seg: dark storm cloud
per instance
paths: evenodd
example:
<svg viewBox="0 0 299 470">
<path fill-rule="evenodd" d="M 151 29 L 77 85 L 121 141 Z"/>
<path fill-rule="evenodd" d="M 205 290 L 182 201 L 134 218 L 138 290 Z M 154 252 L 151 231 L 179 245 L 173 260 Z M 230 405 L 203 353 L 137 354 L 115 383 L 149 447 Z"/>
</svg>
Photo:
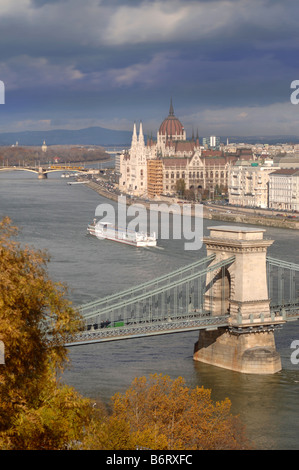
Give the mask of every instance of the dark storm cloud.
<svg viewBox="0 0 299 470">
<path fill-rule="evenodd" d="M 167 112 L 170 95 L 174 97 L 176 109 L 184 114 L 187 122 L 208 108 L 221 112 L 225 109 L 239 108 L 243 117 L 241 107 L 266 107 L 278 103 L 285 104 L 289 98 L 289 83 L 297 78 L 299 32 L 297 24 L 299 6 L 296 0 L 230 0 L 172 1 L 112 0 L 2 0 L 0 6 L 0 27 L 2 40 L 0 44 L 0 79 L 4 81 L 7 89 L 6 113 L 15 116 L 26 111 L 33 119 L 40 119 L 44 112 L 45 120 L 63 119 L 70 123 L 71 117 L 82 115 L 82 121 L 92 115 L 104 122 L 106 116 L 108 125 L 119 120 L 143 119 L 151 122 Z"/>
</svg>

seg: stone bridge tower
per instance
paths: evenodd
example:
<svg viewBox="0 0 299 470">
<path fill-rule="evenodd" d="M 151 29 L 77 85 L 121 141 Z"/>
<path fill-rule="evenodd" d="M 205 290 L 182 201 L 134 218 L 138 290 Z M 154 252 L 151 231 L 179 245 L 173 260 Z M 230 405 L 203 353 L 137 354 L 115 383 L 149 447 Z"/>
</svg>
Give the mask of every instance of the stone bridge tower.
<svg viewBox="0 0 299 470">
<path fill-rule="evenodd" d="M 263 236 L 265 229 L 231 226 L 217 226 L 209 228 L 211 234 L 203 239 L 207 249 L 207 255 L 216 254 L 214 264 L 227 258 L 228 262 L 228 267 L 208 273 L 206 278 L 205 309 L 215 316 L 229 314 L 229 327 L 212 330 L 200 330 L 199 339 L 195 345 L 194 360 L 241 372 L 261 374 L 274 373 L 281 370 L 281 361 L 275 346 L 274 331 L 275 327 L 284 322 L 282 317 L 272 317 L 270 310 L 270 300 L 268 296 L 266 262 L 267 248 L 272 245 L 273 240 L 265 240 Z"/>
<path fill-rule="evenodd" d="M 44 168 L 40 167 L 38 169 L 38 179 L 47 179 L 47 173 L 42 169 Z"/>
</svg>

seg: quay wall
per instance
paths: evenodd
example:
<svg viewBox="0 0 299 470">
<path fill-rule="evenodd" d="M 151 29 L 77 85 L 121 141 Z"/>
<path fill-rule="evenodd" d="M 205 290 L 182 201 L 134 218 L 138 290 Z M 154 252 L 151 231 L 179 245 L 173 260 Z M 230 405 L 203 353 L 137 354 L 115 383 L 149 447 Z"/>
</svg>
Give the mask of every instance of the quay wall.
<svg viewBox="0 0 299 470">
<path fill-rule="evenodd" d="M 212 213 L 206 213 L 203 218 L 214 220 L 237 223 L 272 227 L 299 230 L 299 221 L 295 221 L 288 219 L 285 217 L 276 220 L 276 219 L 268 217 L 248 214 L 227 214 L 216 211 Z"/>
<path fill-rule="evenodd" d="M 222 212 L 220 208 L 214 208 L 212 212 L 210 211 L 208 207 L 204 206 L 203 211 L 203 218 L 213 220 L 222 221 L 230 223 L 237 223 L 280 228 L 299 230 L 299 221 L 290 219 L 286 217 L 276 218 L 267 217 L 263 214 L 259 215 L 250 213 L 249 210 L 241 214 L 227 213 Z M 87 186 L 95 191 L 100 195 L 109 199 L 117 202 L 119 196 L 104 188 L 100 185 L 91 181 L 85 184 Z M 150 208 L 150 204 L 157 203 L 165 203 L 165 201 L 154 201 L 148 202 L 132 200 L 127 197 L 127 205 L 138 202 L 142 203 L 145 207 Z"/>
</svg>

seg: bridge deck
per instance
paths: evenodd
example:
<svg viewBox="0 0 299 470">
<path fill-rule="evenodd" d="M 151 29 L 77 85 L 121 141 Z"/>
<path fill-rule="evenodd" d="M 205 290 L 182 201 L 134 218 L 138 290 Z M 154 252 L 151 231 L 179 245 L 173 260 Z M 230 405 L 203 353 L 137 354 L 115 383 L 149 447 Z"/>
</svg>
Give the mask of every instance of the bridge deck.
<svg viewBox="0 0 299 470">
<path fill-rule="evenodd" d="M 72 346 L 86 344 L 97 343 L 136 338 L 169 334 L 199 330 L 203 329 L 208 330 L 213 330 L 224 327 L 230 327 L 235 331 L 240 328 L 241 324 L 232 325 L 229 320 L 230 315 L 213 316 L 208 312 L 201 313 L 183 316 L 180 318 L 172 317 L 167 320 L 143 322 L 136 324 L 106 327 L 82 331 L 72 338 L 64 346 Z M 295 304 L 274 305 L 271 309 L 271 318 L 258 321 L 253 321 L 242 325 L 244 332 L 252 328 L 276 327 L 280 326 L 286 322 L 299 320 L 299 301 Z"/>
<path fill-rule="evenodd" d="M 212 316 L 207 315 L 197 317 L 174 320 L 143 323 L 118 327 L 104 328 L 93 330 L 83 331 L 70 340 L 65 346 L 73 346 L 81 344 L 86 344 L 103 342 L 127 339 L 131 339 L 139 337 L 144 337 L 191 331 L 202 329 L 216 329 L 220 327 L 224 327 L 228 325 L 228 316 L 210 317 Z"/>
</svg>

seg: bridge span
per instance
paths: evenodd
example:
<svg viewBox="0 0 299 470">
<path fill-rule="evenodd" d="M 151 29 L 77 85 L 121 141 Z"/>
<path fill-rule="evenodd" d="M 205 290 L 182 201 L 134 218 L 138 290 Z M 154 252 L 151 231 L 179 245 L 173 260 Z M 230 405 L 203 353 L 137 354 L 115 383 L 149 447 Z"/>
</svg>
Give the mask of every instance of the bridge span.
<svg viewBox="0 0 299 470">
<path fill-rule="evenodd" d="M 290 263 L 267 256 L 267 248 L 274 242 L 263 238 L 263 229 L 226 226 L 210 227 L 210 237 L 203 237 L 207 248 L 207 256 L 175 271 L 139 285 L 80 306 L 79 308 L 83 321 L 81 330 L 65 344 L 69 347 L 79 345 L 185 332 L 199 330 L 199 339 L 194 348 L 194 360 L 208 363 L 246 373 L 273 373 L 281 369 L 281 361 L 275 347 L 274 331 L 288 322 L 299 319 L 299 300 L 298 295 L 299 273 L 299 265 Z"/>
<path fill-rule="evenodd" d="M 267 322 L 264 327 L 264 322 L 260 322 L 258 325 L 251 320 L 247 325 L 241 328 L 237 325 L 231 325 L 229 321 L 229 315 L 213 316 L 208 312 L 191 313 L 183 315 L 179 319 L 175 316 L 170 316 L 164 320 L 148 321 L 142 321 L 134 323 L 127 323 L 123 322 L 123 326 L 118 326 L 114 324 L 106 324 L 105 320 L 102 324 L 96 324 L 85 330 L 79 333 L 66 344 L 67 347 L 85 344 L 99 343 L 106 342 L 152 336 L 189 332 L 189 331 L 202 330 L 212 331 L 217 329 L 226 327 L 229 331 L 238 333 L 238 334 L 256 331 L 257 332 L 274 330 L 282 327 L 282 324 L 289 321 L 294 321 L 299 319 L 299 302 L 296 303 L 278 306 L 271 308 L 271 323 Z"/>
<path fill-rule="evenodd" d="M 36 167 L 36 166 L 32 167 L 26 166 L 14 166 L 0 167 L 0 171 L 5 171 L 3 172 L 12 171 L 25 171 L 37 174 L 39 179 L 46 179 L 48 173 L 56 172 L 60 172 L 64 171 L 73 172 L 84 174 L 88 173 L 89 169 L 87 169 L 81 166 L 63 165 L 57 166 L 50 166 L 44 167 L 40 166 Z"/>
</svg>

